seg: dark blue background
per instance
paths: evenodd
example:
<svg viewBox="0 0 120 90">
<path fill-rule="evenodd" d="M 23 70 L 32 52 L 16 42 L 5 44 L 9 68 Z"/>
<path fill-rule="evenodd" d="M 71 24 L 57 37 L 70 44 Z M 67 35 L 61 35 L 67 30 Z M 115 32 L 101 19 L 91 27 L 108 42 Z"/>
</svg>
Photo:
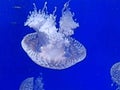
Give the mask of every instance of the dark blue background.
<svg viewBox="0 0 120 90">
<path fill-rule="evenodd" d="M 115 90 L 115 88 L 111 86 L 112 80 L 111 82 L 110 70 L 111 66 L 115 63 L 119 61 L 120 61 L 120 1 L 118 0 L 71 0 L 70 5 L 71 11 L 75 12 L 75 17 L 80 24 L 80 27 L 76 29 L 75 34 L 73 37 L 82 43 L 86 47 L 87 51 L 87 56 L 84 61 L 81 62 L 67 69 L 59 71 L 60 70 L 54 70 L 43 68 L 35 64 L 26 54 L 23 50 L 21 46 L 21 41 L 24 36 L 29 33 L 34 32 L 34 30 L 33 30 L 28 27 L 24 27 L 24 23 L 28 14 L 30 10 L 33 10 L 33 6 L 32 3 L 35 2 L 38 8 L 42 8 L 44 4 L 45 0 L 1 0 L 0 3 L 0 59 L 0 90 L 18 90 L 20 85 L 22 81 L 28 77 L 35 76 L 39 75 L 39 73 L 43 73 L 42 74 L 44 85 L 45 90 Z M 56 12 L 58 17 L 57 21 L 58 21 L 60 16 L 61 16 L 61 10 L 63 6 L 63 4 L 68 0 L 47 0 L 48 4 L 48 11 L 52 12 L 54 10 L 54 6 L 58 7 L 57 12 Z M 22 8 L 15 8 L 15 6 L 19 6 Z"/>
</svg>

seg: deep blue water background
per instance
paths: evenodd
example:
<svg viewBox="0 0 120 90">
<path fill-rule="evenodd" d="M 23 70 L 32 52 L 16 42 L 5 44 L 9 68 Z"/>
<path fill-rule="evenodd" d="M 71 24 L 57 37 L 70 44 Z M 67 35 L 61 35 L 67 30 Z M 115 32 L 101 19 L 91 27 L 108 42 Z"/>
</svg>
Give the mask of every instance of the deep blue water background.
<svg viewBox="0 0 120 90">
<path fill-rule="evenodd" d="M 75 13 L 75 17 L 80 24 L 80 27 L 76 29 L 75 34 L 73 37 L 82 43 L 86 47 L 87 51 L 87 56 L 84 61 L 81 62 L 75 65 L 74 66 L 64 70 L 53 70 L 44 68 L 37 65 L 33 62 L 32 61 L 23 50 L 21 46 L 21 41 L 24 36 L 29 33 L 34 32 L 34 30 L 33 30 L 28 27 L 24 27 L 24 23 L 28 14 L 30 10 L 33 10 L 33 6 L 32 3 L 35 2 L 38 8 L 42 8 L 44 4 L 45 0 L 1 0 L 0 3 L 0 59 L 0 90 L 18 90 L 20 85 L 23 80 L 29 77 L 36 76 L 38 76 L 41 72 L 43 78 L 44 86 L 45 90 L 115 90 L 115 88 L 111 86 L 112 80 L 111 82 L 110 70 L 111 66 L 115 63 L 119 61 L 120 61 L 120 1 L 118 0 L 71 0 L 70 5 L 71 10 Z M 56 11 L 58 18 L 59 19 L 63 5 L 67 0 L 47 0 L 48 4 L 48 9 L 51 13 L 54 9 L 54 5 L 58 7 L 57 12 Z M 19 6 L 22 8 L 15 8 L 15 6 Z"/>
</svg>

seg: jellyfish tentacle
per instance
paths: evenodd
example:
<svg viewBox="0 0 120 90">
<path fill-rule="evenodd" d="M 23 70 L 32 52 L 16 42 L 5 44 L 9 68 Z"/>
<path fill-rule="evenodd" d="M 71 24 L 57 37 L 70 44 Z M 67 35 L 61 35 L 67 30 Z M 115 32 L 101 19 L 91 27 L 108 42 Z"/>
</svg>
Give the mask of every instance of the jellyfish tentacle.
<svg viewBox="0 0 120 90">
<path fill-rule="evenodd" d="M 45 1 L 44 6 L 41 12 L 43 13 L 47 13 L 47 1 L 46 3 Z"/>
</svg>

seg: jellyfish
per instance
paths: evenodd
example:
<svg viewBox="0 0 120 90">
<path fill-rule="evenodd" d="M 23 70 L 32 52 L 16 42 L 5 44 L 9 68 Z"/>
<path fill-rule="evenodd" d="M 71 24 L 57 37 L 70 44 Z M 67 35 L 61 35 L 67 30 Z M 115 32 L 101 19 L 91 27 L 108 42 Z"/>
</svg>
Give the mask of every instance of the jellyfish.
<svg viewBox="0 0 120 90">
<path fill-rule="evenodd" d="M 59 70 L 68 68 L 85 59 L 86 55 L 86 49 L 83 44 L 71 37 L 74 33 L 74 31 L 78 26 L 79 28 L 79 23 L 75 22 L 74 18 L 73 20 L 74 15 L 75 14 L 71 12 L 69 6 L 69 1 L 65 3 L 63 8 L 62 11 L 62 15 L 58 23 L 56 23 L 56 17 L 55 13 L 57 9 L 57 7 L 56 6 L 52 13 L 48 13 L 47 6 L 47 2 L 44 3 L 43 9 L 39 9 L 39 11 L 34 3 L 34 10 L 30 12 L 30 14 L 27 19 L 24 25 L 29 27 L 35 30 L 35 32 L 26 35 L 21 42 L 22 47 L 27 54 L 32 60 L 34 62 L 40 66 L 51 69 L 57 69 Z M 56 27 L 56 24 L 58 24 L 58 27 Z"/>
<path fill-rule="evenodd" d="M 42 77 L 38 76 L 37 78 L 33 77 L 30 77 L 24 80 L 23 81 L 20 86 L 19 90 L 44 90 L 43 85 L 44 85 L 42 81 Z"/>
<path fill-rule="evenodd" d="M 120 62 L 118 62 L 114 64 L 111 68 L 110 72 L 112 81 L 117 85 L 117 89 L 115 90 L 120 90 Z"/>
</svg>

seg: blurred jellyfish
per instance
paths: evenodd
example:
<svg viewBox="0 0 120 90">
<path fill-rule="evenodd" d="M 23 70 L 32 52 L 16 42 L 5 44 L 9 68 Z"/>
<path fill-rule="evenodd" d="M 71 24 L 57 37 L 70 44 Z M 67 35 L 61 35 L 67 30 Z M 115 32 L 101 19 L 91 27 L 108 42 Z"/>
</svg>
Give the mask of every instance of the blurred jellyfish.
<svg viewBox="0 0 120 90">
<path fill-rule="evenodd" d="M 120 62 L 118 62 L 114 64 L 111 68 L 110 72 L 112 80 L 116 85 L 117 83 L 117 87 L 118 86 L 116 90 L 120 90 Z"/>
<path fill-rule="evenodd" d="M 25 26 L 29 26 L 29 27 L 34 29 L 37 32 L 29 34 L 24 37 L 21 43 L 22 46 L 24 50 L 33 61 L 37 64 L 44 67 L 54 69 L 64 69 L 69 67 L 83 60 L 86 56 L 86 50 L 84 46 L 79 42 L 70 36 L 74 34 L 74 29 L 80 26 L 79 25 L 79 24 L 75 22 L 73 18 L 74 14 L 72 13 L 71 12 L 69 7 L 69 1 L 65 3 L 63 8 L 62 11 L 62 15 L 60 18 L 59 24 L 59 28 L 56 27 L 56 17 L 55 13 L 57 8 L 55 6 L 55 9 L 52 14 L 49 14 L 47 11 L 47 3 L 46 1 L 42 10 L 37 10 L 37 9 L 34 3 L 34 11 L 30 12 L 30 14 L 28 17 L 27 21 L 25 22 Z"/>
<path fill-rule="evenodd" d="M 19 90 L 44 90 L 43 87 L 42 78 L 40 76 L 36 78 L 32 77 L 30 77 L 24 80 L 21 84 Z"/>
</svg>

